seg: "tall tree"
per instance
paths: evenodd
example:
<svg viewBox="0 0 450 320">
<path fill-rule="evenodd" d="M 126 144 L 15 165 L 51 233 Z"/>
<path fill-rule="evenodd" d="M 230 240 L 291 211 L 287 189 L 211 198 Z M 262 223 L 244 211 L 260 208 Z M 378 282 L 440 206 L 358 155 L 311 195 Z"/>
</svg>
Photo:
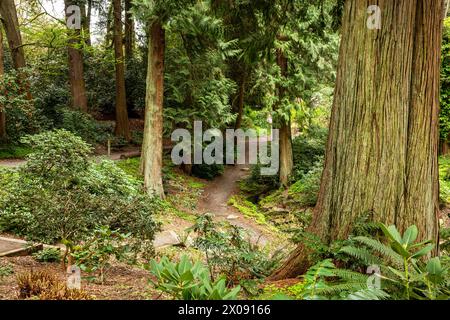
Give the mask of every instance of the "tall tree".
<svg viewBox="0 0 450 320">
<path fill-rule="evenodd" d="M 142 149 L 141 164 L 141 172 L 144 177 L 144 183 L 146 190 L 150 193 L 154 193 L 160 197 L 164 197 L 164 193 L 162 179 L 163 119 L 164 70 L 165 32 L 160 21 L 156 20 L 151 23 L 148 50 L 148 65 L 146 87 L 146 95 L 145 120 L 144 137 Z"/>
<path fill-rule="evenodd" d="M 5 110 L 3 110 L 1 103 L 0 105 L 0 141 L 5 139 L 6 137 L 6 114 Z M 0 80 L 3 76 L 4 72 L 4 59 L 3 40 L 3 31 L 1 25 L 0 26 Z"/>
<path fill-rule="evenodd" d="M 292 139 L 291 132 L 291 124 L 290 113 L 279 118 L 279 125 L 280 159 L 280 173 L 279 173 L 281 185 L 286 186 L 289 184 L 289 177 L 291 174 L 294 166 L 293 161 Z M 282 49 L 277 49 L 277 65 L 279 66 L 282 78 L 286 80 L 288 73 L 288 60 L 284 53 Z M 281 84 L 278 89 L 278 99 L 281 103 L 285 95 L 285 89 Z"/>
<path fill-rule="evenodd" d="M 69 38 L 68 43 L 68 54 L 69 76 L 72 100 L 72 109 L 78 109 L 84 112 L 88 110 L 86 90 L 84 75 L 83 57 L 82 46 L 82 38 L 80 29 L 69 29 L 68 34 Z M 66 18 L 68 19 L 72 13 L 68 12 L 67 8 L 72 5 L 77 4 L 77 2 L 72 0 L 65 0 Z"/>
<path fill-rule="evenodd" d="M 14 68 L 18 70 L 26 67 L 26 63 L 25 56 L 23 48 L 22 39 L 19 27 L 18 17 L 14 0 L 2 0 L 0 3 L 0 15 L 3 23 L 11 54 L 13 62 Z M 26 81 L 22 81 L 22 85 L 27 93 L 27 98 L 30 99 L 32 98 L 30 90 L 29 85 Z"/>
<path fill-rule="evenodd" d="M 327 243 L 346 238 L 357 216 L 368 214 L 371 220 L 395 225 L 402 230 L 414 223 L 419 229 L 423 238 L 436 240 L 438 231 L 438 125 L 440 57 L 443 1 L 439 0 L 391 0 L 377 1 L 382 13 L 381 30 L 367 28 L 367 10 L 373 1 L 365 0 L 347 0 L 344 7 L 340 56 L 324 171 L 322 178 L 319 196 L 310 230 Z M 272 280 L 300 275 L 308 266 L 308 249 L 301 244 L 283 266 L 272 275 Z"/>
<path fill-rule="evenodd" d="M 92 0 L 84 0 L 82 4 L 81 2 L 80 5 L 83 31 L 83 37 L 85 40 L 86 45 L 90 46 L 91 44 L 91 32 L 90 28 L 92 13 Z"/>
<path fill-rule="evenodd" d="M 133 57 L 134 35 L 134 22 L 132 12 L 131 13 L 132 7 L 132 1 L 130 0 L 125 0 L 125 37 L 124 41 L 125 45 L 125 56 L 128 62 Z"/>
<path fill-rule="evenodd" d="M 116 124 L 115 131 L 116 135 L 121 136 L 127 140 L 131 140 L 126 100 L 125 75 L 124 68 L 123 40 L 122 23 L 121 15 L 122 11 L 121 0 L 113 0 L 114 26 L 114 41 L 115 57 L 116 79 Z"/>
</svg>

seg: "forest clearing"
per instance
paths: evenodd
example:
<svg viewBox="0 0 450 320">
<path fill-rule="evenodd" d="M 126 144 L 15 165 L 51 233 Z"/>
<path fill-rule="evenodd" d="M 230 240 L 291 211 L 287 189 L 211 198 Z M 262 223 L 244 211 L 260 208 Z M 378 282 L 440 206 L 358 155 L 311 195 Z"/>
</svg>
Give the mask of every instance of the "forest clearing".
<svg viewBox="0 0 450 320">
<path fill-rule="evenodd" d="M 327 0 L 0 0 L 0 300 L 228 300 L 235 301 L 358 300 L 450 300 L 450 0 L 435 0 Z M 239 312 L 269 315 L 270 307 L 250 309 L 250 305 Z M 178 314 L 190 314 L 190 304 L 182 306 Z"/>
</svg>

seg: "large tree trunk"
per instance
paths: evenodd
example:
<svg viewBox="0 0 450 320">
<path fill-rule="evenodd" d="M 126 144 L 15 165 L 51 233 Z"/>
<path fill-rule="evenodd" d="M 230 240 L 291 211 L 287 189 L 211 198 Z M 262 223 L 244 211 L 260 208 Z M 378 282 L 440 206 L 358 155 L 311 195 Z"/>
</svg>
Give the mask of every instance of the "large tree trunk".
<svg viewBox="0 0 450 320">
<path fill-rule="evenodd" d="M 121 6 L 121 0 L 113 0 L 114 10 L 114 41 L 115 55 L 116 77 L 116 123 L 115 132 L 117 136 L 121 136 L 127 140 L 131 139 L 126 101 L 125 77 L 124 70 L 123 41 L 121 14 L 122 13 Z"/>
<path fill-rule="evenodd" d="M 439 0 L 378 0 L 382 15 L 381 30 L 371 30 L 366 27 L 367 9 L 373 2 L 368 0 L 347 0 L 344 11 L 340 56 L 324 170 L 317 204 L 310 230 L 327 243 L 347 237 L 357 216 L 368 214 L 371 220 L 396 225 L 401 231 L 414 224 L 420 229 L 420 238 L 437 240 L 438 228 L 438 130 L 439 84 L 443 2 Z M 301 244 L 283 266 L 272 275 L 272 279 L 294 277 L 304 272 L 308 266 L 308 249 Z"/>
<path fill-rule="evenodd" d="M 6 110 L 2 109 L 5 107 L 0 104 L 0 141 L 5 140 L 6 138 Z M 0 26 L 0 80 L 3 76 L 4 72 L 4 59 L 3 40 L 3 33 L 1 25 Z M 0 93 L 2 89 L 0 87 Z"/>
<path fill-rule="evenodd" d="M 289 119 L 287 120 L 282 118 L 279 125 L 280 153 L 279 155 L 280 159 L 280 182 L 282 186 L 286 187 L 289 183 L 289 176 L 291 175 L 293 168 L 293 153 L 292 149 L 291 126 L 290 115 L 288 115 Z M 277 49 L 277 63 L 280 68 L 282 77 L 287 77 L 288 69 L 288 61 L 281 49 Z M 278 97 L 280 101 L 284 98 L 285 90 L 281 85 L 278 89 Z"/>
<path fill-rule="evenodd" d="M 81 49 L 79 48 L 81 44 L 81 30 L 68 30 L 69 33 L 68 48 L 69 80 L 70 84 L 72 100 L 72 108 L 87 112 L 88 108 L 87 103 L 87 99 L 85 83 L 84 77 L 83 54 Z M 65 0 L 65 4 L 66 12 L 68 7 L 77 3 L 71 0 Z M 66 16 L 69 18 L 69 15 Z"/>
<path fill-rule="evenodd" d="M 164 82 L 164 63 L 165 41 L 165 32 L 160 22 L 154 21 L 151 26 L 149 44 L 146 98 L 145 125 L 141 161 L 141 171 L 144 176 L 144 182 L 146 190 L 149 194 L 153 193 L 164 198 L 164 193 L 162 179 L 162 163 L 163 141 L 163 104 Z"/>
<path fill-rule="evenodd" d="M 19 28 L 19 25 L 16 8 L 13 0 L 2 0 L 0 3 L 0 14 L 2 17 L 6 34 L 11 52 L 14 68 L 18 69 L 26 67 L 25 57 L 23 48 L 22 44 L 22 40 Z"/>
<path fill-rule="evenodd" d="M 133 56 L 134 34 L 134 24 L 133 17 L 130 11 L 132 8 L 132 4 L 131 0 L 125 0 L 125 51 L 125 55 L 128 62 Z"/>
<path fill-rule="evenodd" d="M 9 46 L 10 49 L 14 67 L 17 71 L 18 70 L 26 67 L 25 55 L 24 53 L 21 35 L 20 32 L 18 18 L 14 0 L 0 0 L 0 12 Z M 23 86 L 24 91 L 26 91 L 27 99 L 31 100 L 32 96 L 31 95 L 29 84 L 27 81 L 23 80 L 21 85 Z"/>
</svg>

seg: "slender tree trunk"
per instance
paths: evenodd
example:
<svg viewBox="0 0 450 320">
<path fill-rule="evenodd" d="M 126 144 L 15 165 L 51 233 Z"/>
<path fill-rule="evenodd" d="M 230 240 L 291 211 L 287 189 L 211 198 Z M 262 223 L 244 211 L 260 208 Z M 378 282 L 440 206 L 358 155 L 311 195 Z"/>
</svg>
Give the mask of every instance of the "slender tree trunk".
<svg viewBox="0 0 450 320">
<path fill-rule="evenodd" d="M 81 30 L 68 30 L 69 35 L 68 46 L 69 79 L 71 91 L 72 101 L 72 108 L 76 110 L 80 110 L 84 112 L 88 111 L 86 90 L 84 77 L 83 54 L 80 48 L 81 42 Z M 65 8 L 67 9 L 69 6 L 74 4 L 74 1 L 70 0 L 65 0 Z"/>
<path fill-rule="evenodd" d="M 113 9 L 114 7 L 114 1 L 116 0 L 111 0 L 110 5 L 108 9 L 107 16 L 106 26 L 105 43 L 106 47 L 109 47 L 110 44 L 113 40 L 113 28 L 112 28 L 114 17 Z"/>
<path fill-rule="evenodd" d="M 91 46 L 91 41 L 90 28 L 92 9 L 92 0 L 87 0 L 85 4 L 83 4 L 80 6 L 82 18 L 82 22 L 84 34 L 85 44 L 89 46 Z M 87 11 L 86 8 L 86 4 L 87 6 Z"/>
<path fill-rule="evenodd" d="M 372 30 L 366 27 L 368 6 L 373 2 L 368 0 L 347 0 L 344 10 L 340 56 L 324 170 L 317 204 L 309 231 L 314 233 L 327 243 L 347 237 L 352 228 L 352 224 L 359 216 L 368 214 L 371 220 L 396 225 L 401 231 L 414 224 L 420 229 L 420 238 L 437 240 L 438 228 L 438 134 L 439 84 L 443 2 L 439 0 L 378 0 L 382 15 L 381 30 Z M 308 248 L 300 244 L 283 266 L 272 275 L 272 279 L 294 277 L 304 272 L 308 266 Z"/>
<path fill-rule="evenodd" d="M 145 125 L 141 161 L 141 171 L 144 176 L 144 182 L 146 190 L 149 194 L 153 193 L 164 198 L 164 193 L 162 179 L 162 163 L 163 141 L 163 104 L 164 82 L 164 64 L 165 42 L 165 32 L 160 22 L 154 21 L 150 28 L 150 33 L 148 59 L 148 64 L 146 96 Z"/>
<path fill-rule="evenodd" d="M 132 8 L 132 4 L 131 0 L 125 0 L 125 50 L 125 54 L 127 61 L 131 60 L 133 56 L 134 36 L 134 23 L 132 14 L 130 11 Z"/>
<path fill-rule="evenodd" d="M 280 141 L 280 182 L 282 186 L 286 187 L 289 183 L 289 176 L 291 175 L 293 168 L 293 154 L 292 147 L 291 126 L 290 115 L 288 115 L 289 119 L 288 120 L 280 119 L 279 137 Z M 288 68 L 288 60 L 279 48 L 277 51 L 277 63 L 281 70 L 281 74 L 283 78 L 287 78 Z M 280 101 L 284 98 L 285 93 L 285 89 L 280 86 L 278 89 L 278 93 Z"/>
<path fill-rule="evenodd" d="M 26 63 L 25 58 L 19 26 L 18 18 L 14 0 L 0 0 L 0 12 L 12 57 L 14 68 L 17 70 L 19 70 L 26 67 Z M 26 92 L 27 99 L 31 100 L 32 98 L 29 83 L 23 79 L 22 84 L 21 84 Z"/>
<path fill-rule="evenodd" d="M 246 80 L 246 71 L 243 71 L 241 77 L 239 85 L 239 91 L 237 99 L 237 116 L 235 125 L 235 129 L 240 129 L 241 127 L 243 115 L 244 103 L 245 94 Z"/>
<path fill-rule="evenodd" d="M 444 19 L 448 16 L 450 5 L 450 0 L 443 0 L 444 2 Z"/>
<path fill-rule="evenodd" d="M 6 110 L 2 109 L 5 107 L 0 104 L 0 141 L 5 140 L 6 138 Z M 1 25 L 0 26 L 0 80 L 3 76 L 4 72 L 4 59 L 3 40 L 3 33 Z M 1 93 L 2 89 L 0 86 L 0 91 Z"/>
<path fill-rule="evenodd" d="M 117 136 L 121 136 L 127 140 L 131 140 L 126 100 L 125 78 L 124 69 L 123 43 L 122 41 L 123 37 L 121 15 L 122 12 L 121 7 L 121 0 L 113 0 L 114 8 L 114 41 L 115 55 L 116 77 L 116 123 L 115 132 Z"/>
</svg>

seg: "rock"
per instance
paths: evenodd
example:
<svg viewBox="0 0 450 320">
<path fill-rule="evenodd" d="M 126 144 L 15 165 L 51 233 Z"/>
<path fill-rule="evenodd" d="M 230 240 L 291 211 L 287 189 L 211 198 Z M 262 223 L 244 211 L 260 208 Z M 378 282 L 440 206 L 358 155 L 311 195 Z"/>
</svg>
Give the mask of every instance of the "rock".
<svg viewBox="0 0 450 320">
<path fill-rule="evenodd" d="M 239 216 L 233 215 L 229 215 L 228 217 L 227 215 L 227 220 L 235 220 L 239 218 Z"/>
<path fill-rule="evenodd" d="M 170 230 L 168 231 L 164 231 L 156 235 L 155 239 L 153 244 L 155 248 L 160 248 L 169 246 L 173 246 L 180 245 L 182 242 L 180 238 L 174 231 Z"/>
</svg>

